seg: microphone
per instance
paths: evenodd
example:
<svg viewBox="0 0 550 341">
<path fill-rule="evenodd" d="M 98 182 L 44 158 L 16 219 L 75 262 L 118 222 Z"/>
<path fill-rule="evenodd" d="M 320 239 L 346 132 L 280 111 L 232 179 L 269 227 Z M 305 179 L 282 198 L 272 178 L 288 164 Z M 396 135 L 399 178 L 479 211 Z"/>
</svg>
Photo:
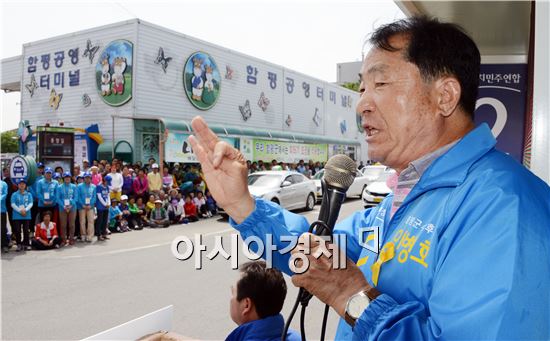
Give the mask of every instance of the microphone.
<svg viewBox="0 0 550 341">
<path fill-rule="evenodd" d="M 341 206 L 346 197 L 346 192 L 353 183 L 356 173 L 356 163 L 349 157 L 341 153 L 330 158 L 326 163 L 323 177 L 321 183 L 323 194 L 321 206 L 318 219 L 310 225 L 309 231 L 321 236 L 332 236 L 334 226 L 338 217 Z M 288 319 L 285 324 L 281 340 L 285 341 L 289 326 L 300 303 L 302 307 L 300 318 L 300 329 L 302 341 L 306 341 L 305 330 L 305 312 L 312 295 L 303 288 L 300 288 L 295 303 Z M 324 341 L 327 320 L 328 316 L 329 306 L 326 304 L 323 318 L 320 341 Z"/>
<path fill-rule="evenodd" d="M 323 195 L 319 215 L 318 221 L 323 222 L 324 228 L 318 231 L 317 235 L 327 236 L 332 234 L 342 204 L 346 197 L 346 192 L 352 184 L 356 175 L 356 163 L 349 157 L 341 153 L 330 158 L 326 163 L 323 177 L 321 183 Z"/>
</svg>

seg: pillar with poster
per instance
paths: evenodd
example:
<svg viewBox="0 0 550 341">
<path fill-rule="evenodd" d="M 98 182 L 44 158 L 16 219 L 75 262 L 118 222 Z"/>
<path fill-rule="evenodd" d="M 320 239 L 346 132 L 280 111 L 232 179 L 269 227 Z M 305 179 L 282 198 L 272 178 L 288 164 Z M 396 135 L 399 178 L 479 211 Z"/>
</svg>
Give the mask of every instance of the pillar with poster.
<svg viewBox="0 0 550 341">
<path fill-rule="evenodd" d="M 54 169 L 58 167 L 62 167 L 63 171 L 72 171 L 72 167 L 74 163 L 75 152 L 74 143 L 74 139 L 75 135 L 74 128 L 64 127 L 38 126 L 36 130 L 38 135 L 37 140 L 37 160 L 41 161 L 47 167 Z"/>
</svg>

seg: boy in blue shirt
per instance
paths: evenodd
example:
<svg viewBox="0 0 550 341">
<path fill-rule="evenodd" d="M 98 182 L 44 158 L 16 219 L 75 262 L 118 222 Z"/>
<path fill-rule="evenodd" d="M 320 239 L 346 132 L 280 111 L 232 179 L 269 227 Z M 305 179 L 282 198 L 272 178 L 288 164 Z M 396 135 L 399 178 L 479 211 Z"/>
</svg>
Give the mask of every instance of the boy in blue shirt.
<svg viewBox="0 0 550 341">
<path fill-rule="evenodd" d="M 26 189 L 26 179 L 18 179 L 18 191 L 13 193 L 11 200 L 11 206 L 13 209 L 13 232 L 17 246 L 17 252 L 31 249 L 29 237 L 31 217 L 31 210 L 33 206 L 33 197 Z M 23 240 L 21 240 L 21 232 L 23 232 Z"/>
</svg>

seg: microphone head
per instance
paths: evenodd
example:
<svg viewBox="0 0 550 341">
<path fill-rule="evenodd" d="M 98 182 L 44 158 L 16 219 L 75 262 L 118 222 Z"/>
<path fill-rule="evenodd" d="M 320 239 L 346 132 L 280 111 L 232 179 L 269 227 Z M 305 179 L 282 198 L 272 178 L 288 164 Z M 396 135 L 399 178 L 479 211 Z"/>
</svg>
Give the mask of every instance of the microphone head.
<svg viewBox="0 0 550 341">
<path fill-rule="evenodd" d="M 356 175 L 356 171 L 357 167 L 355 162 L 351 158 L 343 154 L 339 154 L 335 155 L 328 160 L 326 164 L 323 178 L 326 184 L 331 187 L 335 187 L 345 192 L 352 184 Z"/>
</svg>

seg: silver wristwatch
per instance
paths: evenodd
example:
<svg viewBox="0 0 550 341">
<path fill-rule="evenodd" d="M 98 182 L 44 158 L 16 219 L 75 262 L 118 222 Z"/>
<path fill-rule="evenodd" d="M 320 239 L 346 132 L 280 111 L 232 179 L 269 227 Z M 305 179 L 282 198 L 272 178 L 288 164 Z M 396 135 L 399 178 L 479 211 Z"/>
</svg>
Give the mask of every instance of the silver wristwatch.
<svg viewBox="0 0 550 341">
<path fill-rule="evenodd" d="M 364 290 L 350 297 L 347 302 L 345 310 L 345 319 L 347 323 L 353 327 L 356 321 L 363 313 L 365 309 L 369 306 L 370 302 L 381 294 L 374 288 L 369 288 L 368 290 Z"/>
</svg>

